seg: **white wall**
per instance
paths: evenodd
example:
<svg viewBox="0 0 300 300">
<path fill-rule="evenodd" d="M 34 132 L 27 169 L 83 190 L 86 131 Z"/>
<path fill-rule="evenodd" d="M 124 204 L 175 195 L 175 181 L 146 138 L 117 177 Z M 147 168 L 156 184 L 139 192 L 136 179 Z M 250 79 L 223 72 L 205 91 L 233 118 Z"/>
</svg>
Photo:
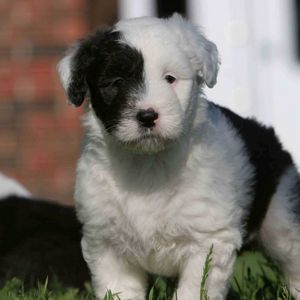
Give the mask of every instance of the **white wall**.
<svg viewBox="0 0 300 300">
<path fill-rule="evenodd" d="M 247 15 L 246 4 L 247 0 L 224 0 L 220 1 L 216 0 L 195 0 L 189 1 L 190 5 L 188 9 L 190 18 L 193 22 L 201 27 L 208 38 L 217 44 L 220 54 L 222 62 L 217 84 L 213 90 L 207 90 L 207 95 L 220 104 L 234 108 L 244 115 L 248 115 L 252 111 L 254 105 L 252 101 L 254 92 L 251 88 L 251 64 L 249 64 L 249 58 L 251 51 L 248 46 L 251 37 L 248 30 L 247 21 Z"/>
<path fill-rule="evenodd" d="M 124 19 L 145 16 L 155 16 L 156 12 L 155 1 L 151 0 L 120 0 L 118 1 L 119 13 L 119 17 Z"/>
<path fill-rule="evenodd" d="M 299 167 L 300 165 L 300 63 L 296 58 L 294 52 L 295 46 L 293 0 L 189 0 L 189 10 L 192 21 L 203 28 L 208 38 L 216 43 L 220 52 L 222 63 L 218 83 L 214 89 L 206 91 L 208 96 L 220 104 L 228 106 L 244 116 L 254 115 L 260 120 L 275 127 L 286 148 L 291 151 Z"/>
</svg>

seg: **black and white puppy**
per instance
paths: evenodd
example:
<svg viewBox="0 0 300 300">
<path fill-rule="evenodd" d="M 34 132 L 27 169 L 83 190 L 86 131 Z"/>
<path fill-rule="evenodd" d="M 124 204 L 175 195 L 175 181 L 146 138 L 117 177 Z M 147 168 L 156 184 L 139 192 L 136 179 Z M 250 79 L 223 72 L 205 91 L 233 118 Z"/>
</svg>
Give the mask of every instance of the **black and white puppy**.
<svg viewBox="0 0 300 300">
<path fill-rule="evenodd" d="M 122 299 L 144 300 L 148 273 L 179 277 L 177 296 L 179 300 L 199 299 L 202 268 L 209 249 L 214 244 L 212 268 L 207 281 L 208 294 L 212 300 L 225 299 L 237 252 L 249 240 L 257 239 L 280 264 L 295 298 L 300 300 L 300 295 L 297 291 L 300 287 L 300 179 L 291 157 L 282 147 L 273 130 L 261 125 L 252 119 L 244 119 L 227 109 L 214 104 L 205 99 L 202 90 L 204 84 L 210 87 L 215 86 L 219 64 L 217 47 L 191 24 L 177 14 L 168 19 L 142 18 L 120 21 L 112 28 L 97 32 L 76 44 L 58 65 L 59 74 L 69 100 L 74 106 L 80 106 L 87 96 L 89 103 L 89 108 L 84 117 L 87 143 L 78 164 L 75 196 L 78 216 L 83 225 L 82 250 L 91 272 L 96 295 L 102 300 L 107 289 L 120 293 Z"/>
</svg>

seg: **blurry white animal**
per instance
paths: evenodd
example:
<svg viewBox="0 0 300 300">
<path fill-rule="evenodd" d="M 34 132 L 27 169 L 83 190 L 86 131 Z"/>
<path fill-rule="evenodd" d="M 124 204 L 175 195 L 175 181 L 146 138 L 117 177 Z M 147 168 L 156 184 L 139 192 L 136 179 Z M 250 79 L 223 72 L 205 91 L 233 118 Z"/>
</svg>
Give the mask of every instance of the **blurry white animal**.
<svg viewBox="0 0 300 300">
<path fill-rule="evenodd" d="M 8 177 L 1 173 L 0 174 L 0 199 L 3 199 L 13 195 L 23 197 L 29 197 L 30 195 L 29 191 L 26 190 L 20 183 L 13 179 Z"/>
</svg>

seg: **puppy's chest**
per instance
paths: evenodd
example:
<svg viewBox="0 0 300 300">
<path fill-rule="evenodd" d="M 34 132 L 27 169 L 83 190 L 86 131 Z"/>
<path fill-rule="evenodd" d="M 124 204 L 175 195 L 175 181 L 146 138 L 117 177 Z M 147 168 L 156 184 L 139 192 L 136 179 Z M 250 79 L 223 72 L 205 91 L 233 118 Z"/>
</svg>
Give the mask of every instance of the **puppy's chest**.
<svg viewBox="0 0 300 300">
<path fill-rule="evenodd" d="M 171 255 L 180 251 L 190 243 L 192 242 L 192 236 L 187 235 L 187 225 L 183 222 L 177 223 L 178 211 L 173 210 L 165 204 L 161 205 L 154 199 L 140 199 L 131 197 L 130 204 L 126 204 L 119 213 L 119 217 L 114 226 L 113 231 L 110 237 L 114 240 L 114 245 L 121 254 L 125 254 L 129 260 L 137 261 L 141 265 L 150 272 L 168 275 L 173 275 L 176 273 L 177 263 L 173 258 L 177 255 Z M 140 202 L 146 200 L 144 204 Z M 173 200 L 169 199 L 170 203 Z"/>
<path fill-rule="evenodd" d="M 164 197 L 162 196 L 149 197 L 145 198 L 131 195 L 129 195 L 127 199 L 121 199 L 122 202 L 118 204 L 116 216 L 118 220 L 114 221 L 116 233 L 120 235 L 121 234 L 128 243 L 138 243 L 140 247 L 151 248 L 159 248 L 159 244 L 165 244 L 166 246 L 173 241 L 179 233 L 174 231 L 175 225 L 174 223 L 176 218 L 176 212 L 172 210 L 166 202 L 172 202 L 172 199 L 160 199 Z"/>
<path fill-rule="evenodd" d="M 109 237 L 120 254 L 125 255 L 129 258 L 136 261 L 150 272 L 172 276 L 176 274 L 179 263 L 178 258 L 184 257 L 185 253 L 205 247 L 205 242 L 209 231 L 214 230 L 211 220 L 215 218 L 207 213 L 207 208 L 210 204 L 198 196 L 197 190 L 189 193 L 186 186 L 178 184 L 172 190 L 164 191 L 150 195 L 144 196 L 129 194 L 119 198 L 115 203 L 115 207 L 116 211 L 113 222 L 108 223 L 109 232 Z"/>
</svg>

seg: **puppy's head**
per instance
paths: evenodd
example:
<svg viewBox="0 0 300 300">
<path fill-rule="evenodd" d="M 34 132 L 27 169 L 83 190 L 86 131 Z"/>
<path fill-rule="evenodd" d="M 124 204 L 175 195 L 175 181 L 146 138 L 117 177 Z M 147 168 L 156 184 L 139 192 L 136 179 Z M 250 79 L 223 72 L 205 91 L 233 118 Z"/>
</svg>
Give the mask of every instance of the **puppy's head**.
<svg viewBox="0 0 300 300">
<path fill-rule="evenodd" d="M 216 82 L 219 62 L 216 46 L 205 38 L 195 27 L 178 15 L 173 15 L 170 19 L 142 18 L 121 21 L 112 28 L 96 32 L 92 35 L 76 44 L 58 64 L 59 74 L 70 103 L 76 106 L 80 106 L 88 94 L 93 109 L 106 131 L 118 142 L 128 148 L 145 153 L 150 153 L 162 150 L 179 138 L 187 125 L 192 104 L 203 83 L 212 88 Z"/>
</svg>

